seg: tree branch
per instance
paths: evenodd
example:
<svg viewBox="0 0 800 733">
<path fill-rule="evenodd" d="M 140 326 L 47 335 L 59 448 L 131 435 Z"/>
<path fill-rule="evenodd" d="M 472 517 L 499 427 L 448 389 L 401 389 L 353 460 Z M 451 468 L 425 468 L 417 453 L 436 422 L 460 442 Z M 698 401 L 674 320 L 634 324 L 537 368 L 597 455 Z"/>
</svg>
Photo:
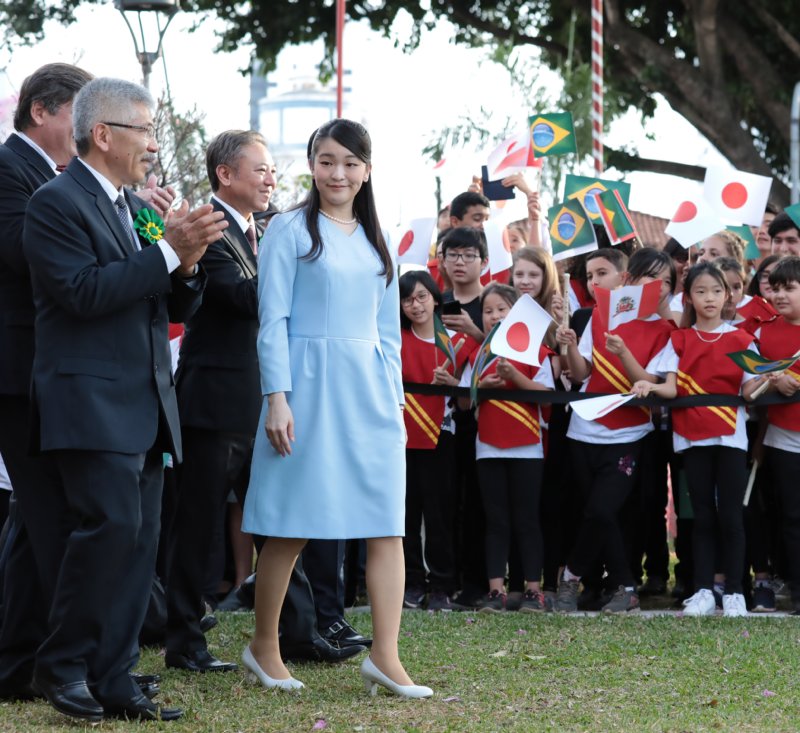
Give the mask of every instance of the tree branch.
<svg viewBox="0 0 800 733">
<path fill-rule="evenodd" d="M 718 35 L 718 20 L 717 15 L 719 0 L 690 0 L 687 4 L 691 15 L 697 52 L 700 62 L 700 67 L 705 73 L 714 87 L 721 88 L 724 84 L 725 75 Z"/>
<path fill-rule="evenodd" d="M 705 168 L 695 165 L 642 157 L 637 154 L 622 150 L 613 149 L 605 146 L 604 153 L 608 167 L 613 167 L 625 172 L 638 171 L 672 175 L 693 180 L 703 181 L 705 174 Z"/>
<path fill-rule="evenodd" d="M 780 40 L 793 55 L 800 59 L 800 42 L 786 30 L 785 25 L 778 20 L 771 14 L 756 0 L 746 0 L 748 6 L 759 19 L 764 23 L 768 30 Z"/>
</svg>

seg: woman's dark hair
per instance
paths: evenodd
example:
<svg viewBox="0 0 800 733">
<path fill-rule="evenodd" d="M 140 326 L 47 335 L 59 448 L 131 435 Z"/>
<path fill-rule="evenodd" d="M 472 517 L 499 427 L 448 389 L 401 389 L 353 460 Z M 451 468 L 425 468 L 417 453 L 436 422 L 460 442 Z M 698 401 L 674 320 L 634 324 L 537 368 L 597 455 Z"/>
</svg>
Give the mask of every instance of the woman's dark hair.
<svg viewBox="0 0 800 733">
<path fill-rule="evenodd" d="M 747 288 L 747 295 L 764 297 L 761 291 L 761 279 L 766 269 L 773 265 L 781 259 L 779 255 L 769 255 L 762 260 L 756 270 Z"/>
<path fill-rule="evenodd" d="M 410 297 L 418 284 L 430 292 L 434 300 L 435 304 L 434 312 L 439 312 L 443 301 L 441 292 L 430 273 L 426 270 L 413 270 L 403 274 L 399 279 L 399 286 L 400 300 Z M 402 328 L 407 329 L 411 327 L 411 322 L 405 314 L 401 305 L 400 312 L 400 323 Z"/>
<path fill-rule="evenodd" d="M 657 278 L 664 267 L 668 268 L 670 275 L 670 292 L 674 293 L 677 275 L 674 262 L 668 254 L 650 247 L 646 247 L 635 252 L 628 261 L 627 268 L 629 279 L 635 281 L 645 277 Z"/>
<path fill-rule="evenodd" d="M 326 123 L 317 129 L 310 138 L 307 147 L 309 163 L 312 167 L 321 141 L 332 139 L 344 147 L 368 166 L 371 162 L 371 139 L 365 127 L 358 123 L 347 119 L 337 118 Z M 394 278 L 394 264 L 386 242 L 381 230 L 376 210 L 371 175 L 356 194 L 353 204 L 354 215 L 362 226 L 368 239 L 378 255 L 382 265 L 380 274 L 386 277 L 387 285 Z M 318 225 L 320 205 L 319 191 L 312 176 L 311 188 L 307 197 L 298 207 L 305 210 L 307 227 L 312 243 L 310 250 L 302 259 L 307 260 L 315 260 L 321 255 L 324 248 Z"/>
<path fill-rule="evenodd" d="M 513 306 L 520 296 L 517 290 L 511 286 L 494 282 L 484 288 L 481 294 L 480 303 L 482 308 L 486 297 L 490 295 L 497 295 L 503 299 L 509 306 Z"/>
</svg>

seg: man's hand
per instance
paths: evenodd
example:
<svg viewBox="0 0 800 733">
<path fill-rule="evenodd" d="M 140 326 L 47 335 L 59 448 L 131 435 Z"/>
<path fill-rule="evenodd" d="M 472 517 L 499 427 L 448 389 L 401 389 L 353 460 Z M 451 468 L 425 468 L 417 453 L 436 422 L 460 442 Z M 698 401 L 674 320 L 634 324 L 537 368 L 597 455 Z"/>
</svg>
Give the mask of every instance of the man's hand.
<svg viewBox="0 0 800 733">
<path fill-rule="evenodd" d="M 157 179 L 155 175 L 151 174 L 144 188 L 136 192 L 137 196 L 149 204 L 162 218 L 166 217 L 169 210 L 177 195 L 174 189 L 170 185 L 165 188 L 157 186 Z"/>
<path fill-rule="evenodd" d="M 224 219 L 224 213 L 213 209 L 212 205 L 206 204 L 190 212 L 188 202 L 184 201 L 178 209 L 169 212 L 166 220 L 164 237 L 181 260 L 180 274 L 188 276 L 193 273 L 195 264 L 201 259 L 208 245 L 218 240 L 228 224 Z"/>
</svg>

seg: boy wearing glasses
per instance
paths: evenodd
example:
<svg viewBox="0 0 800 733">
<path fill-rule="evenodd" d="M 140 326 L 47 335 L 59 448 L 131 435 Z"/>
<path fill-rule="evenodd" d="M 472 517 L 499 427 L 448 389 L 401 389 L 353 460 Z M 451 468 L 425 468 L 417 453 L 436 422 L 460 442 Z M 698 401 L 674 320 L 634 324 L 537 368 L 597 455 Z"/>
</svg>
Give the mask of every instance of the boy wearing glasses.
<svg viewBox="0 0 800 733">
<path fill-rule="evenodd" d="M 465 227 L 459 227 L 450 231 L 443 240 L 442 249 L 445 269 L 453 285 L 452 289 L 443 294 L 444 303 L 442 320 L 446 327 L 470 336 L 479 343 L 483 340 L 480 298 L 483 287 L 480 281 L 481 273 L 488 261 L 488 254 L 485 236 L 481 230 Z M 459 302 L 461 313 L 456 313 L 447 303 Z"/>
</svg>

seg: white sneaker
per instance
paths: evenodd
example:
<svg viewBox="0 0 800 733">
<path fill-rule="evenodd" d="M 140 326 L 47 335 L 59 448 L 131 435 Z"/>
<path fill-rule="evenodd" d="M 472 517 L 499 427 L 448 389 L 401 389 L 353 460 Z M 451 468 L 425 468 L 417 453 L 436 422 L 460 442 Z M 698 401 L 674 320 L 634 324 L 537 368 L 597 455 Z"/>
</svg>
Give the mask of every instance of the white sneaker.
<svg viewBox="0 0 800 733">
<path fill-rule="evenodd" d="M 722 603 L 723 607 L 723 617 L 744 617 L 748 615 L 745 599 L 743 595 L 738 593 L 723 595 Z"/>
<path fill-rule="evenodd" d="M 707 616 L 714 615 L 716 608 L 716 603 L 712 591 L 708 589 L 700 589 L 695 594 L 683 601 L 685 616 Z"/>
</svg>

